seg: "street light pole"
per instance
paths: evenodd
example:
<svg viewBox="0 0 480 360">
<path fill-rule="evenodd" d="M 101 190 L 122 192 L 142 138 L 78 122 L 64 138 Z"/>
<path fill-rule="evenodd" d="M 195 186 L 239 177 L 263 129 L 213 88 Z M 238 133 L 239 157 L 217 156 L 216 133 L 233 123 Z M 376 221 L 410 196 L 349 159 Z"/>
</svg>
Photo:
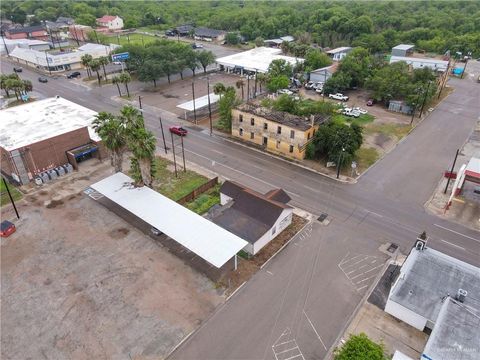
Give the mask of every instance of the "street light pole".
<svg viewBox="0 0 480 360">
<path fill-rule="evenodd" d="M 463 77 L 465 73 L 466 68 L 469 60 L 469 58 L 467 58 L 465 64 L 465 65 L 460 78 L 463 79 Z"/>
<path fill-rule="evenodd" d="M 208 104 L 209 114 L 210 132 L 210 136 L 212 136 L 212 118 L 211 109 L 210 94 L 209 79 L 207 76 L 207 88 Z"/>
<path fill-rule="evenodd" d="M 20 217 L 14 201 L 9 189 L 9 188 L 5 179 L 5 178 L 2 177 L 3 182 L 6 189 L 9 197 L 12 204 L 18 220 Z"/>
<path fill-rule="evenodd" d="M 431 83 L 431 81 L 429 81 L 427 87 L 427 88 L 424 94 L 424 97 L 422 105 L 419 116 L 419 118 L 421 118 L 424 108 L 426 101 L 426 100 Z"/>
<path fill-rule="evenodd" d="M 339 160 L 337 166 L 337 171 L 336 178 L 339 179 L 340 172 L 340 168 L 342 159 L 343 153 L 345 150 L 346 149 L 342 148 L 342 152 L 339 155 Z"/>
<path fill-rule="evenodd" d="M 163 140 L 164 146 L 165 154 L 167 154 L 167 147 L 165 139 L 164 131 L 161 117 L 159 117 L 160 126 Z"/>
</svg>

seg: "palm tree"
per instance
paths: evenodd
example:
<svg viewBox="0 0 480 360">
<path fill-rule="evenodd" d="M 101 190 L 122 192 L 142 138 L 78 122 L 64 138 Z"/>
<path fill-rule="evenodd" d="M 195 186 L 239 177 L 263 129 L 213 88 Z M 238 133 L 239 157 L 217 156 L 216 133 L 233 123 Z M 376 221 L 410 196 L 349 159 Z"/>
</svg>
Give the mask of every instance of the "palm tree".
<svg viewBox="0 0 480 360">
<path fill-rule="evenodd" d="M 242 97 L 242 101 L 244 98 L 244 87 L 245 83 L 244 80 L 241 79 L 237 81 L 236 84 L 237 89 L 240 89 L 241 87 Z"/>
<path fill-rule="evenodd" d="M 142 113 L 136 108 L 130 105 L 126 105 L 120 110 L 120 114 L 119 118 L 126 128 L 132 131 L 140 128 L 144 128 L 144 121 Z"/>
<path fill-rule="evenodd" d="M 213 90 L 214 94 L 219 95 L 221 99 L 222 94 L 225 93 L 226 89 L 225 85 L 222 83 L 217 83 L 213 86 Z"/>
<path fill-rule="evenodd" d="M 127 94 L 127 95 L 130 99 L 129 87 L 128 89 L 128 84 L 131 80 L 131 76 L 127 73 L 126 72 L 122 72 L 119 76 L 120 82 L 124 84 L 126 88 Z"/>
<path fill-rule="evenodd" d="M 90 63 L 93 59 L 93 58 L 90 54 L 86 54 L 81 56 L 81 61 L 82 65 L 86 68 L 87 72 L 87 74 L 90 78 L 91 74 L 90 67 Z"/>
<path fill-rule="evenodd" d="M 97 73 L 97 76 L 99 85 L 101 85 L 101 80 L 99 72 L 101 64 L 100 63 L 98 59 L 93 59 L 95 60 L 90 61 L 89 65 L 91 69 Z"/>
<path fill-rule="evenodd" d="M 121 83 L 119 76 L 115 76 L 113 77 L 112 78 L 112 83 L 116 85 L 119 93 L 119 96 L 122 96 L 120 88 L 119 83 Z"/>
<path fill-rule="evenodd" d="M 13 78 L 10 78 L 5 81 L 5 88 L 9 90 L 13 90 L 15 94 L 17 100 L 19 100 L 18 94 L 19 96 L 20 92 L 24 90 L 24 84 L 22 80 Z"/>
<path fill-rule="evenodd" d="M 8 75 L 2 74 L 0 74 L 0 89 L 5 90 L 5 91 L 7 98 L 10 96 L 9 91 L 10 89 L 6 86 L 7 84 L 7 80 L 9 80 L 9 79 Z"/>
<path fill-rule="evenodd" d="M 98 60 L 103 69 L 105 80 L 105 81 L 107 80 L 107 76 L 105 66 L 109 64 L 109 60 L 108 57 L 104 56 L 103 56 L 99 58 L 98 59 Z"/>
<path fill-rule="evenodd" d="M 95 116 L 95 120 L 93 122 L 93 127 L 100 137 L 104 145 L 109 151 L 111 155 L 111 163 L 115 170 L 115 172 L 122 172 L 123 156 L 126 149 L 127 141 L 127 133 L 126 128 L 123 123 L 112 114 L 105 112 L 100 112 Z"/>
<path fill-rule="evenodd" d="M 259 84 L 260 90 L 261 93 L 262 91 L 262 85 L 265 85 L 268 80 L 268 76 L 264 73 L 257 73 L 256 78 Z"/>
<path fill-rule="evenodd" d="M 153 133 L 143 128 L 138 128 L 132 132 L 130 136 L 129 147 L 133 153 L 132 166 L 134 171 L 137 165 L 140 173 L 140 178 L 137 173 L 136 179 L 138 179 L 136 185 L 144 185 L 150 187 L 152 186 L 152 164 L 154 157 L 156 146 L 156 139 Z"/>
</svg>

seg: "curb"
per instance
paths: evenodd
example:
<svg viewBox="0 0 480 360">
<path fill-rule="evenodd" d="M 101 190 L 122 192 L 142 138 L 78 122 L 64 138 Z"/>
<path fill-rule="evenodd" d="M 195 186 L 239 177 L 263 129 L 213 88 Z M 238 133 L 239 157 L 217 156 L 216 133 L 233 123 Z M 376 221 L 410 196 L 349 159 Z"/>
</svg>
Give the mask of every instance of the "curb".
<svg viewBox="0 0 480 360">
<path fill-rule="evenodd" d="M 255 148 L 234 140 L 217 131 L 214 131 L 213 134 L 227 141 L 249 149 L 253 150 L 257 152 L 282 161 L 290 164 L 304 169 L 317 174 L 331 179 L 338 182 L 346 184 L 355 184 L 358 178 L 352 181 L 340 179 L 335 179 L 337 178 L 320 172 L 316 170 L 301 164 L 294 162 L 264 151 Z M 349 180 L 353 178 L 347 177 Z"/>
<path fill-rule="evenodd" d="M 264 263 L 260 266 L 260 269 L 262 269 L 278 254 L 292 241 L 309 225 L 313 222 L 312 221 L 308 221 L 293 237 L 289 240 L 278 250 Z"/>
</svg>

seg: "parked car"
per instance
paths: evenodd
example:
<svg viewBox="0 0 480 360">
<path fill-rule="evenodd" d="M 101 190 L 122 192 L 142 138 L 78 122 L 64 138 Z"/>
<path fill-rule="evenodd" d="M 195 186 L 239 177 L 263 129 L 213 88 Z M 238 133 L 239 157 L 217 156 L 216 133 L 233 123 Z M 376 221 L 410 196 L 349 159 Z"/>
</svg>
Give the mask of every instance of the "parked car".
<svg viewBox="0 0 480 360">
<path fill-rule="evenodd" d="M 289 90 L 294 93 L 298 93 L 299 91 L 299 89 L 292 84 L 292 85 L 289 86 L 288 89 Z"/>
<path fill-rule="evenodd" d="M 168 36 L 174 36 L 176 35 L 174 31 L 170 30 L 166 30 L 168 31 L 165 31 L 165 35 Z"/>
<path fill-rule="evenodd" d="M 16 231 L 16 229 L 15 225 L 11 222 L 7 220 L 5 220 L 1 222 L 0 229 L 0 237 L 7 237 L 9 236 Z"/>
<path fill-rule="evenodd" d="M 342 114 L 346 116 L 358 118 L 361 114 L 358 112 L 352 109 L 344 109 L 342 112 Z"/>
<path fill-rule="evenodd" d="M 18 72 L 16 73 L 21 72 L 24 70 L 20 67 L 15 67 L 13 68 L 14 72 Z"/>
<path fill-rule="evenodd" d="M 354 107 L 352 110 L 356 111 L 363 115 L 368 113 L 368 111 L 359 107 Z"/>
<path fill-rule="evenodd" d="M 314 84 L 313 87 L 315 89 L 323 89 L 324 83 L 322 82 L 318 82 Z"/>
<path fill-rule="evenodd" d="M 76 78 L 82 75 L 81 74 L 81 73 L 77 71 L 73 72 L 67 75 L 67 78 L 70 79 Z"/>
<path fill-rule="evenodd" d="M 373 99 L 369 99 L 366 104 L 368 106 L 373 106 L 375 102 L 375 100 Z"/>
<path fill-rule="evenodd" d="M 337 94 L 330 94 L 328 95 L 329 97 L 330 98 L 343 101 L 348 101 L 349 97 L 340 93 L 335 93 Z"/>
<path fill-rule="evenodd" d="M 38 81 L 42 83 L 47 83 L 48 81 L 49 80 L 45 77 L 42 77 L 42 76 L 38 78 Z"/>
<path fill-rule="evenodd" d="M 293 95 L 293 92 L 291 90 L 287 89 L 281 89 L 276 92 L 279 94 Z"/>
<path fill-rule="evenodd" d="M 171 126 L 169 129 L 170 132 L 180 136 L 186 136 L 188 132 L 185 128 L 182 127 L 177 125 L 178 126 Z"/>
<path fill-rule="evenodd" d="M 205 47 L 201 44 L 199 44 L 193 43 L 192 46 L 193 49 L 201 49 Z"/>
<path fill-rule="evenodd" d="M 310 82 L 305 83 L 305 89 L 309 89 L 309 90 L 314 88 L 314 84 L 316 84 L 312 81 L 308 81 Z"/>
</svg>

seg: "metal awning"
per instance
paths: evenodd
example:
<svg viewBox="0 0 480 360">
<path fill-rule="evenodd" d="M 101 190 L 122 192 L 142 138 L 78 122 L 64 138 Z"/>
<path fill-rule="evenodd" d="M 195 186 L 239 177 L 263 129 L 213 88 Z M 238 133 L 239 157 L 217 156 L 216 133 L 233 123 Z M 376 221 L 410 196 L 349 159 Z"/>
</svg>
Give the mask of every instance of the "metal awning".
<svg viewBox="0 0 480 360">
<path fill-rule="evenodd" d="M 197 110 L 205 107 L 208 106 L 208 95 L 206 95 L 195 99 L 195 109 Z M 193 111 L 194 109 L 194 104 L 193 100 L 177 105 L 177 107 L 187 111 Z M 211 105 L 217 102 L 220 98 L 220 96 L 213 93 L 210 93 L 210 103 Z"/>
<path fill-rule="evenodd" d="M 248 244 L 246 241 L 170 199 L 147 187 L 133 187 L 131 178 L 122 173 L 116 173 L 92 185 L 91 188 L 165 234 L 215 267 L 220 268 Z"/>
</svg>

